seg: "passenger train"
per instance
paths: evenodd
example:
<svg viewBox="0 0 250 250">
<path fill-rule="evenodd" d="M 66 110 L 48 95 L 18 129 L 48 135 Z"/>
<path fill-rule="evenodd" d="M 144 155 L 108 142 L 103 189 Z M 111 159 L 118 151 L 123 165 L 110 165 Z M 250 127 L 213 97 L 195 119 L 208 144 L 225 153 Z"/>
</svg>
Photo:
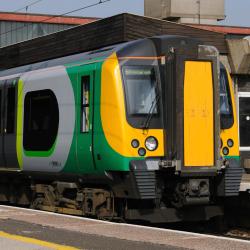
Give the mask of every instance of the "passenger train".
<svg viewBox="0 0 250 250">
<path fill-rule="evenodd" d="M 159 36 L 119 44 L 91 51 L 0 71 L 0 149 L 0 201 L 29 206 L 35 208 L 51 211 L 109 219 L 119 218 L 147 220 L 151 222 L 169 222 L 184 220 L 205 220 L 223 214 L 223 200 L 228 197 L 238 195 L 241 173 L 239 162 L 238 131 L 233 90 L 228 73 L 220 63 L 217 50 L 194 39 L 177 36 Z"/>
</svg>

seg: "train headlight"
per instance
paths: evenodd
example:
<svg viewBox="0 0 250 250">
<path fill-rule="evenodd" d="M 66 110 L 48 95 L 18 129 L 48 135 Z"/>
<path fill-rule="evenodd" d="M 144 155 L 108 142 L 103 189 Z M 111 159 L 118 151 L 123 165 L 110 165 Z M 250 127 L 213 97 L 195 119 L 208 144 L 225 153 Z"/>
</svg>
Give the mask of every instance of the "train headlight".
<svg viewBox="0 0 250 250">
<path fill-rule="evenodd" d="M 158 142 L 156 138 L 152 136 L 151 136 L 147 138 L 145 142 L 145 144 L 146 148 L 150 151 L 152 151 L 156 150 L 158 146 Z"/>
</svg>

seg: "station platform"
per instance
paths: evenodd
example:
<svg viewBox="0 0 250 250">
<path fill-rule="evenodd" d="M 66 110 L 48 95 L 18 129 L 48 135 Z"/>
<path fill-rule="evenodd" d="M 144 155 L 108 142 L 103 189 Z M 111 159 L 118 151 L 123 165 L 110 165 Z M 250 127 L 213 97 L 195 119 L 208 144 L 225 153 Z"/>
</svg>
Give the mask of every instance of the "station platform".
<svg viewBox="0 0 250 250">
<path fill-rule="evenodd" d="M 109 249 L 117 249 L 121 250 L 126 249 L 148 249 L 152 250 L 165 249 L 173 250 L 190 249 L 221 249 L 234 249 L 241 250 L 250 249 L 250 241 L 192 233 L 165 229 L 109 222 L 46 212 L 34 210 L 4 206 L 0 206 L 0 249 L 10 250 L 15 249 L 21 250 L 24 249 L 60 249 L 64 250 L 87 249 L 99 249 L 104 250 Z"/>
</svg>

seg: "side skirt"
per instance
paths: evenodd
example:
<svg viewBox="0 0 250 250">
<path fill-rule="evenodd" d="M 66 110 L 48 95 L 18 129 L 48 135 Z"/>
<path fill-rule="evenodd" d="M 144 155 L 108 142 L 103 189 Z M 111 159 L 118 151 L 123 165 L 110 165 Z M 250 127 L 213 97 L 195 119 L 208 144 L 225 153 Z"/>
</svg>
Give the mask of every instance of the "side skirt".
<svg viewBox="0 0 250 250">
<path fill-rule="evenodd" d="M 169 208 L 161 209 L 163 208 L 155 209 L 129 209 L 126 213 L 125 218 L 128 220 L 140 220 L 147 221 L 151 223 L 168 223 L 184 221 L 206 221 L 216 216 L 223 216 L 224 214 L 223 208 L 219 206 L 190 206 L 189 208 L 181 209 Z"/>
</svg>

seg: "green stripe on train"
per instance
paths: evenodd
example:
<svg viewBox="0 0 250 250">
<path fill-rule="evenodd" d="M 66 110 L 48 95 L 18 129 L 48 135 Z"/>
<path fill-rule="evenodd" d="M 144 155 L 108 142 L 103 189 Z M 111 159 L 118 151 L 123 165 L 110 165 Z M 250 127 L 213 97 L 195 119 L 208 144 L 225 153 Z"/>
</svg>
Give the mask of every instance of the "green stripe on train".
<svg viewBox="0 0 250 250">
<path fill-rule="evenodd" d="M 101 112 L 100 108 L 101 90 L 101 74 L 102 66 L 103 62 L 98 62 L 79 66 L 67 67 L 67 71 L 72 84 L 73 89 L 75 97 L 76 107 L 76 118 L 75 129 L 72 143 L 68 159 L 64 168 L 62 172 L 85 174 L 83 173 L 94 174 L 103 174 L 104 170 L 128 171 L 131 158 L 125 157 L 120 155 L 111 148 L 108 143 L 105 137 L 101 122 Z M 93 134 L 94 141 L 93 145 L 94 145 L 93 153 L 94 157 L 94 162 L 93 159 L 87 161 L 83 159 L 78 159 L 80 152 L 85 150 L 91 154 L 89 147 L 89 145 L 85 145 L 83 140 L 79 146 L 78 139 L 80 135 L 80 125 L 81 113 L 80 96 L 81 94 L 78 73 L 83 71 L 86 72 L 93 72 L 93 68 L 94 70 L 94 119 L 93 123 L 94 135 Z M 99 154 L 99 159 L 97 159 L 97 154 Z"/>
</svg>

